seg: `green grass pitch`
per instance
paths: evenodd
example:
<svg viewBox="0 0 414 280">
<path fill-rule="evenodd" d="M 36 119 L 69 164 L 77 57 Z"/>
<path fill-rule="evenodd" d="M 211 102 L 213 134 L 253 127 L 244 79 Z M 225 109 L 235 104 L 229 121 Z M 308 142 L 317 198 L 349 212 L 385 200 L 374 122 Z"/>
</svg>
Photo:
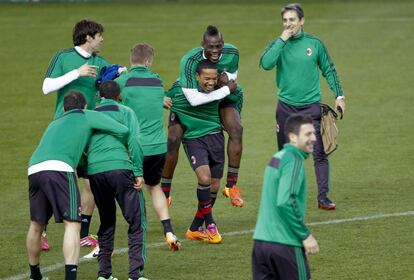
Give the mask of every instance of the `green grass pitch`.
<svg viewBox="0 0 414 280">
<path fill-rule="evenodd" d="M 87 17 L 103 23 L 105 27 L 102 55 L 113 63 L 128 65 L 129 50 L 136 42 L 146 42 L 154 46 L 156 51 L 153 69 L 163 78 L 165 87 L 169 87 L 178 76 L 180 58 L 188 50 L 200 44 L 202 34 L 208 24 L 218 25 L 226 41 L 234 44 L 240 49 L 239 83 L 245 88 L 245 100 L 242 117 L 244 125 L 244 149 L 239 181 L 246 203 L 243 209 L 235 209 L 220 195 L 214 210 L 215 217 L 224 236 L 223 243 L 218 246 L 185 241 L 180 252 L 171 253 L 163 244 L 161 226 L 154 214 L 150 200 L 147 195 L 148 229 L 148 262 L 144 272 L 152 279 L 251 279 L 250 255 L 252 243 L 251 234 L 255 224 L 264 168 L 276 148 L 274 125 L 275 96 L 274 73 L 258 69 L 259 58 L 268 42 L 281 33 L 280 8 L 287 3 L 279 1 L 228 3 L 213 2 L 181 3 L 168 1 L 160 4 L 127 4 L 115 3 L 97 4 L 0 4 L 0 92 L 1 96 L 0 147 L 0 278 L 25 279 L 22 275 L 28 271 L 25 237 L 29 222 L 27 179 L 27 162 L 45 128 L 52 118 L 55 99 L 53 94 L 43 96 L 41 85 L 49 61 L 57 50 L 72 46 L 71 35 L 73 24 L 80 19 Z M 315 198 L 316 188 L 311 159 L 306 163 L 309 194 L 307 220 L 321 248 L 320 254 L 309 257 L 313 279 L 414 279 L 414 189 L 414 110 L 413 92 L 414 38 L 412 33 L 414 22 L 414 2 L 410 1 L 303 1 L 306 21 L 304 30 L 323 38 L 337 69 L 347 98 L 347 114 L 340 124 L 340 147 L 331 157 L 331 197 L 337 204 L 337 211 L 327 213 L 317 209 Z M 196 208 L 195 188 L 196 180 L 182 152 L 174 181 L 171 214 L 176 233 L 182 240 Z M 41 263 L 43 269 L 62 262 L 61 246 L 63 227 L 52 222 L 48 228 L 52 251 L 42 254 Z M 128 265 L 127 254 L 122 250 L 113 257 L 113 274 L 121 279 L 127 279 Z M 81 263 L 79 270 L 79 279 L 97 279 L 97 261 Z M 127 248 L 126 224 L 119 214 L 115 248 Z M 62 267 L 43 274 L 52 279 L 63 279 Z M 333 98 L 323 79 L 323 101 L 333 104 Z M 91 229 L 97 231 L 98 216 L 96 211 Z M 346 219 L 340 223 L 317 223 Z M 82 248 L 81 255 L 88 253 L 88 249 Z"/>
</svg>

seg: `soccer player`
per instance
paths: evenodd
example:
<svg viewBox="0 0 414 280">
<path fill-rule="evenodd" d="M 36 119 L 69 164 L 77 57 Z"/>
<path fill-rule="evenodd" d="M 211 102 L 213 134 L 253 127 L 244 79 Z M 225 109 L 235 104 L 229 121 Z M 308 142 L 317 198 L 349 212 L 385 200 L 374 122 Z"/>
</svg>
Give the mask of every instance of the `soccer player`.
<svg viewBox="0 0 414 280">
<path fill-rule="evenodd" d="M 327 81 L 336 99 L 335 105 L 344 115 L 345 109 L 344 96 L 336 70 L 324 44 L 320 39 L 303 31 L 303 26 L 305 21 L 303 9 L 299 4 L 294 3 L 284 7 L 281 12 L 283 27 L 281 35 L 270 43 L 266 48 L 260 60 L 260 67 L 266 70 L 271 70 L 276 67 L 276 82 L 278 89 L 278 102 L 276 114 L 278 146 L 281 150 L 286 140 L 283 128 L 286 120 L 293 113 L 309 114 L 314 121 L 317 139 L 313 155 L 315 171 L 318 188 L 318 207 L 327 210 L 334 210 L 337 206 L 328 198 L 329 186 L 329 166 L 328 157 L 324 151 L 323 144 L 320 132 L 321 112 L 320 104 L 321 98 L 319 69 Z"/>
<path fill-rule="evenodd" d="M 131 49 L 130 58 L 131 67 L 128 73 L 124 72 L 115 81 L 119 84 L 121 91 L 122 103 L 132 109 L 135 113 L 137 117 L 140 129 L 138 134 L 142 147 L 144 155 L 143 168 L 143 174 L 145 185 L 151 195 L 154 208 L 161 221 L 163 228 L 166 241 L 170 249 L 174 251 L 179 249 L 181 245 L 174 233 L 169 214 L 167 202 L 161 188 L 160 183 L 161 175 L 165 160 L 165 154 L 167 150 L 166 137 L 163 128 L 163 100 L 165 92 L 160 77 L 149 70 L 153 62 L 154 50 L 149 44 L 142 43 L 136 45 Z"/>
<path fill-rule="evenodd" d="M 186 233 L 186 237 L 191 240 L 199 240 L 206 241 L 210 243 L 220 243 L 222 239 L 212 215 L 212 207 L 215 201 L 215 196 L 212 197 L 211 193 L 216 193 L 220 186 L 220 180 L 223 174 L 224 164 L 224 138 L 221 126 L 219 112 L 219 101 L 214 101 L 198 106 L 193 106 L 183 93 L 182 86 L 178 80 L 170 90 L 172 98 L 171 116 L 175 116 L 175 118 L 170 120 L 170 125 L 179 120 L 184 130 L 184 136 L 183 144 L 191 166 L 196 174 L 198 182 L 197 189 L 198 208 L 192 223 Z M 217 64 L 206 59 L 201 61 L 197 66 L 196 75 L 198 86 L 204 93 L 211 93 L 211 96 L 204 94 L 196 94 L 191 102 L 199 103 L 208 97 L 214 98 L 214 93 L 212 93 L 217 84 L 218 76 Z M 236 90 L 237 84 L 233 81 L 227 83 L 225 96 Z M 202 228 L 204 222 L 207 229 Z"/>
<path fill-rule="evenodd" d="M 224 42 L 221 32 L 214 26 L 208 26 L 203 36 L 202 46 L 191 50 L 182 57 L 180 64 L 180 82 L 182 90 L 187 98 L 193 106 L 200 105 L 212 99 L 195 104 L 190 100 L 194 96 L 206 95 L 205 93 L 199 92 L 197 88 L 196 71 L 198 63 L 204 59 L 207 59 L 216 64 L 222 80 L 236 80 L 237 78 L 239 55 L 238 49 L 234 46 Z M 243 91 L 239 85 L 236 91 L 221 101 L 219 107 L 221 122 L 229 136 L 227 147 L 228 165 L 227 179 L 226 185 L 223 190 L 223 194 L 230 199 L 232 205 L 239 207 L 243 206 L 244 202 L 240 194 L 237 184 L 239 170 L 242 152 L 242 136 L 243 128 L 241 122 L 240 115 L 243 103 Z M 162 178 L 162 188 L 167 198 L 171 203 L 170 193 L 173 175 L 177 163 L 180 144 L 183 134 L 184 127 L 176 120 L 174 125 L 170 125 L 168 129 L 168 150 Z M 218 99 L 222 99 L 222 94 L 228 93 L 228 88 L 222 87 L 208 94 L 218 94 Z M 176 118 L 172 112 L 169 118 Z M 218 193 L 212 193 L 215 197 Z"/>
<path fill-rule="evenodd" d="M 94 133 L 90 139 L 88 150 L 88 175 L 95 202 L 98 209 L 101 223 L 98 234 L 99 246 L 98 262 L 99 266 L 98 280 L 117 280 L 112 275 L 111 255 L 113 251 L 116 220 L 116 210 L 115 199 L 116 199 L 129 226 L 128 233 L 128 250 L 130 265 L 129 278 L 133 280 L 144 279 L 142 274 L 146 257 L 145 250 L 146 221 L 144 197 L 141 188 L 143 183 L 142 172 L 143 153 L 138 138 L 139 125 L 135 113 L 128 107 L 118 104 L 120 100 L 120 89 L 117 83 L 113 81 L 106 81 L 101 84 L 99 91 L 101 99 L 100 105 L 95 110 L 110 117 L 129 128 L 129 135 L 126 146 L 117 138 L 101 132 Z"/>
<path fill-rule="evenodd" d="M 86 108 L 86 100 L 81 92 L 72 91 L 64 97 L 63 102 L 65 113 L 60 117 L 51 122 L 42 137 L 38 146 L 30 159 L 28 171 L 29 178 L 29 196 L 31 220 L 26 242 L 31 273 L 30 280 L 42 280 L 39 264 L 41 250 L 40 246 L 41 234 L 53 213 L 56 223 L 64 223 L 63 252 L 65 263 L 65 279 L 69 280 L 76 279 L 80 247 L 80 232 L 81 210 L 79 192 L 74 171 L 77 165 L 93 131 L 98 130 L 109 133 L 117 137 L 126 137 L 129 129 L 101 113 L 82 109 Z"/>
<path fill-rule="evenodd" d="M 83 93 L 86 99 L 88 109 L 93 109 L 96 107 L 97 95 L 97 89 L 95 85 L 95 79 L 99 75 L 101 68 L 110 64 L 105 59 L 98 55 L 102 46 L 104 29 L 102 25 L 94 21 L 84 19 L 75 24 L 72 35 L 74 47 L 57 52 L 52 59 L 49 64 L 43 84 L 42 88 L 45 95 L 57 91 L 57 97 L 54 116 L 57 118 L 63 114 L 63 97 L 71 90 L 75 90 Z M 95 205 L 85 170 L 80 168 L 78 170 L 78 176 L 84 178 L 84 185 L 81 196 L 82 206 L 81 246 L 96 246 L 97 242 L 95 238 L 89 234 L 89 227 Z"/>
<path fill-rule="evenodd" d="M 254 242 L 252 256 L 253 280 L 269 279 L 288 280 L 311 279 L 309 268 L 306 255 L 316 253 L 320 250 L 318 244 L 305 224 L 306 196 L 307 191 L 304 164 L 304 160 L 312 153 L 316 137 L 312 119 L 306 115 L 293 114 L 287 120 L 284 131 L 289 142 L 284 145 L 283 149 L 273 156 L 265 170 L 261 199 L 256 227 L 253 236 Z"/>
</svg>

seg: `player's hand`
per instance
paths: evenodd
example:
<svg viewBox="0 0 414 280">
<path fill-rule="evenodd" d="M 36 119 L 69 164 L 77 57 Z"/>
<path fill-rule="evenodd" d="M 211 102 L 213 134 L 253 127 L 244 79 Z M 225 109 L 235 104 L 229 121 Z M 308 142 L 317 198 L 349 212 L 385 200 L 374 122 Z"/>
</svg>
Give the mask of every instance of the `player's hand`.
<svg viewBox="0 0 414 280">
<path fill-rule="evenodd" d="M 172 105 L 172 99 L 169 97 L 164 97 L 163 104 L 164 108 L 167 109 L 171 109 Z"/>
<path fill-rule="evenodd" d="M 222 72 L 218 81 L 218 87 L 226 86 L 229 80 L 227 74 L 224 72 Z"/>
<path fill-rule="evenodd" d="M 135 177 L 135 182 L 134 187 L 137 191 L 141 191 L 144 183 L 144 181 L 143 177 Z"/>
<path fill-rule="evenodd" d="M 280 36 L 281 39 L 286 42 L 287 40 L 293 36 L 294 32 L 294 31 L 293 27 L 289 26 L 286 28 L 285 28 Z"/>
<path fill-rule="evenodd" d="M 230 91 L 230 92 L 234 92 L 235 91 L 237 87 L 237 83 L 233 80 L 229 80 L 226 85 L 227 86 L 229 87 Z"/>
<path fill-rule="evenodd" d="M 346 107 L 345 102 L 343 99 L 336 99 L 335 104 L 335 108 L 339 111 L 341 115 L 341 120 L 344 114 L 345 116 L 345 111 Z"/>
<path fill-rule="evenodd" d="M 122 72 L 126 72 L 127 74 L 128 71 L 127 67 L 119 67 L 118 70 L 118 74 L 119 76 Z"/>
<path fill-rule="evenodd" d="M 310 234 L 306 239 L 302 241 L 302 243 L 304 247 L 306 255 L 315 254 L 319 252 L 319 246 L 317 242 L 314 237 Z"/>
<path fill-rule="evenodd" d="M 94 79 L 97 75 L 97 69 L 100 67 L 93 65 L 88 65 L 88 63 L 86 63 L 78 68 L 79 76 L 87 76 L 94 77 Z"/>
</svg>

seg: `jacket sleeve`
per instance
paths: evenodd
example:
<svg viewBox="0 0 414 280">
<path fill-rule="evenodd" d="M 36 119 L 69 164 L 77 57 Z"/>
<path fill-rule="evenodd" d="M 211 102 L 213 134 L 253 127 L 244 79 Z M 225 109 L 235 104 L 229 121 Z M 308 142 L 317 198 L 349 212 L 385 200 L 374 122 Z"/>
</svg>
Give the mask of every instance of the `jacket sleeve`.
<svg viewBox="0 0 414 280">
<path fill-rule="evenodd" d="M 279 37 L 271 42 L 266 48 L 260 59 L 259 65 L 262 69 L 267 70 L 272 70 L 276 65 L 279 59 L 281 53 L 286 43 Z"/>
<path fill-rule="evenodd" d="M 128 143 L 128 150 L 132 161 L 134 177 L 138 177 L 143 176 L 143 168 L 142 166 L 144 157 L 142 148 L 141 143 L 138 137 L 139 130 L 139 126 L 137 118 L 135 114 L 132 110 L 127 110 L 125 116 L 126 120 L 125 120 L 128 125 L 129 130 Z"/>
<path fill-rule="evenodd" d="M 318 43 L 318 65 L 321 70 L 322 74 L 326 79 L 330 88 L 332 91 L 335 97 L 342 96 L 344 95 L 340 82 L 339 78 L 337 73 L 333 62 L 330 57 L 328 52 L 325 46 L 321 41 L 319 45 Z"/>
<path fill-rule="evenodd" d="M 97 130 L 103 131 L 108 133 L 116 137 L 120 138 L 122 139 L 124 143 L 126 139 L 127 138 L 129 133 L 129 129 L 125 126 L 121 124 L 113 119 L 99 112 L 97 112 L 89 110 L 84 110 L 86 118 L 91 128 Z"/>
<path fill-rule="evenodd" d="M 308 228 L 304 222 L 304 218 L 299 209 L 298 193 L 300 186 L 300 172 L 302 163 L 298 160 L 291 160 L 282 167 L 283 168 L 280 172 L 279 188 L 276 203 L 282 217 L 284 217 L 284 222 L 288 227 L 293 234 L 300 240 L 304 240 L 309 236 L 310 232 Z"/>
</svg>

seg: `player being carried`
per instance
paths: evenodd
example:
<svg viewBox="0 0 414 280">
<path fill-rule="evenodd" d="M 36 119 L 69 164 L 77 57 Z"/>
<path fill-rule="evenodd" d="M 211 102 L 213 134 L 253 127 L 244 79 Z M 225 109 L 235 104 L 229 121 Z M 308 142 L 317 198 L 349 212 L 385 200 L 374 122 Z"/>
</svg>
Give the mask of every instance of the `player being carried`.
<svg viewBox="0 0 414 280">
<path fill-rule="evenodd" d="M 208 26 L 203 36 L 202 47 L 193 49 L 183 56 L 180 63 L 180 74 L 179 81 L 182 87 L 182 91 L 192 106 L 197 106 L 211 101 L 213 98 L 201 98 L 200 96 L 207 94 L 198 91 L 198 85 L 196 77 L 196 70 L 199 62 L 206 59 L 217 65 L 218 72 L 220 76 L 220 80 L 224 81 L 237 79 L 239 56 L 238 49 L 234 46 L 223 41 L 223 37 L 219 30 L 214 26 Z M 220 102 L 219 108 L 221 123 L 229 136 L 227 147 L 228 165 L 227 180 L 226 185 L 223 190 L 223 194 L 230 199 L 232 205 L 242 207 L 244 203 L 237 186 L 238 173 L 242 154 L 242 136 L 243 128 L 241 122 L 240 115 L 243 103 L 243 92 L 240 86 L 230 95 L 229 88 L 225 86 L 212 91 L 209 95 L 216 96 L 215 101 L 229 95 Z M 185 130 L 174 112 L 170 113 L 170 123 L 168 131 L 168 150 L 162 176 L 161 183 L 164 193 L 170 205 L 171 199 L 170 193 L 173 175 L 177 163 L 180 144 Z M 171 101 L 166 98 L 165 107 L 171 107 Z M 211 192 L 213 197 L 217 196 L 217 192 Z M 194 102 L 195 95 L 198 101 Z"/>
<path fill-rule="evenodd" d="M 168 93 L 172 96 L 172 101 L 171 114 L 170 125 L 176 125 L 175 121 L 179 119 L 184 131 L 183 139 L 183 144 L 190 163 L 197 177 L 198 182 L 197 187 L 198 209 L 191 225 L 186 233 L 186 237 L 191 240 L 199 240 L 206 241 L 210 243 L 220 243 L 222 239 L 212 215 L 212 210 L 216 197 L 211 195 L 211 193 L 217 193 L 220 186 L 220 180 L 223 174 L 224 164 L 224 138 L 220 121 L 219 110 L 219 101 L 212 101 L 212 100 L 225 97 L 236 90 L 237 85 L 233 80 L 227 82 L 224 93 L 214 93 L 217 84 L 218 76 L 217 64 L 206 59 L 201 61 L 197 66 L 196 75 L 199 90 L 204 94 L 194 94 L 190 101 L 186 98 L 179 80 L 175 83 Z M 206 229 L 202 227 L 205 221 Z M 192 105 L 206 103 L 198 106 Z"/>
</svg>

